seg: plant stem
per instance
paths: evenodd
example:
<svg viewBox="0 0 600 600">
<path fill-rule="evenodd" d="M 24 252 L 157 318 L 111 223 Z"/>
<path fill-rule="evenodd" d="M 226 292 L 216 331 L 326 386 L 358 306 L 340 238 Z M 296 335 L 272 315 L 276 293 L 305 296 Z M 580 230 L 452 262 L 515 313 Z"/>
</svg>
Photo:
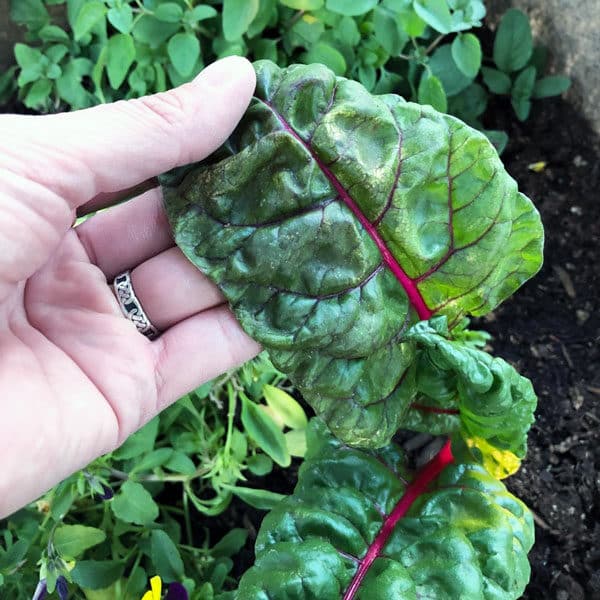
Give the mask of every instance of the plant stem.
<svg viewBox="0 0 600 600">
<path fill-rule="evenodd" d="M 425 52 L 426 55 L 429 55 L 439 44 L 445 37 L 445 34 L 441 34 L 428 46 Z"/>
</svg>

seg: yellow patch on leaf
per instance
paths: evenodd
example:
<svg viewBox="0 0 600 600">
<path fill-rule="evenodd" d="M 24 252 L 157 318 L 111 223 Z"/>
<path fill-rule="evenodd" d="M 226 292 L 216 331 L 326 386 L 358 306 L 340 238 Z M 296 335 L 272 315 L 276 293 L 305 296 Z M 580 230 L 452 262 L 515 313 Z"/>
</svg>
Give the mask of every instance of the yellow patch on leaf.
<svg viewBox="0 0 600 600">
<path fill-rule="evenodd" d="M 507 450 L 501 450 L 491 445 L 485 439 L 475 436 L 465 440 L 470 449 L 477 449 L 476 455 L 479 461 L 489 473 L 497 479 L 503 479 L 517 472 L 520 467 L 521 462 L 515 454 Z"/>
</svg>

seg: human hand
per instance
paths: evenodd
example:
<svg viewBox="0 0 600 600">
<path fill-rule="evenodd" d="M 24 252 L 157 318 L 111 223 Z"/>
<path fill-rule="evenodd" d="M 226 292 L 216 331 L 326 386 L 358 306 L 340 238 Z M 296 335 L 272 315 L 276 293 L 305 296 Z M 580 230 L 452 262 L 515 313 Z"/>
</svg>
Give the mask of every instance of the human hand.
<svg viewBox="0 0 600 600">
<path fill-rule="evenodd" d="M 0 517 L 6 516 L 99 455 L 112 450 L 166 406 L 205 381 L 249 359 L 260 349 L 241 331 L 217 289 L 190 264 L 173 244 L 158 187 L 102 212 L 73 229 L 74 216 L 116 203 L 131 194 L 126 191 L 171 168 L 202 159 L 220 146 L 234 128 L 249 104 L 254 84 L 254 71 L 246 60 L 232 56 L 205 69 L 195 81 L 170 92 L 67 114 L 40 117 L 0 115 Z M 151 343 L 122 314 L 110 284 L 114 276 L 131 268 L 134 289 L 151 321 L 163 334 Z"/>
</svg>

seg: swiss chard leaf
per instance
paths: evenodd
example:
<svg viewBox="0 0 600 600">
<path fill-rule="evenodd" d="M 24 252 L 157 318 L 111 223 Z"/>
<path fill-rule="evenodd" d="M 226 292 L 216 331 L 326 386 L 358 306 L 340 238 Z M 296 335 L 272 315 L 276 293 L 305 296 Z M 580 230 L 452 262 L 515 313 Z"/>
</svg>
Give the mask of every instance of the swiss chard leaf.
<svg viewBox="0 0 600 600">
<path fill-rule="evenodd" d="M 266 60 L 256 63 L 258 82 L 256 95 L 243 121 L 224 148 L 203 164 L 162 178 L 167 211 L 178 243 L 190 260 L 219 284 L 244 329 L 267 349 L 276 367 L 286 374 L 338 436 L 354 444 L 377 447 L 386 444 L 405 418 L 417 394 L 416 359 L 422 339 L 408 332 L 417 321 L 444 315 L 451 329 L 467 314 L 485 315 L 540 268 L 543 235 L 538 213 L 505 171 L 488 138 L 455 119 L 393 95 L 373 96 L 358 83 L 338 77 L 323 65 L 293 66 L 283 70 Z M 509 450 L 519 453 L 530 418 L 510 424 L 522 433 L 512 439 Z M 452 368 L 460 371 L 466 363 L 458 359 Z M 519 377 L 507 367 L 504 378 Z"/>
<path fill-rule="evenodd" d="M 532 516 L 524 504 L 507 492 L 504 486 L 478 464 L 454 461 L 448 445 L 426 466 L 413 475 L 404 466 L 404 456 L 397 446 L 392 445 L 376 452 L 361 451 L 344 446 L 332 437 L 317 419 L 309 427 L 309 454 L 300 470 L 298 484 L 293 494 L 280 502 L 264 519 L 256 543 L 256 563 L 241 579 L 236 598 L 247 600 L 287 600 L 299 598 L 306 600 L 386 600 L 390 598 L 443 600 L 460 597 L 475 600 L 512 600 L 520 597 L 531 572 L 526 556 L 533 543 L 534 530 Z"/>
</svg>

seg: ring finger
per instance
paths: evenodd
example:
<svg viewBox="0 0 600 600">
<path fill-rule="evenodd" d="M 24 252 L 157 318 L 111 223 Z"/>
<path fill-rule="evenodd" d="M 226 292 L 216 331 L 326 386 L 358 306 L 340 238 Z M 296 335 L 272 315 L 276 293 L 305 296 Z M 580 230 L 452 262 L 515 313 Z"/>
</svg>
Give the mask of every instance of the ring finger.
<svg viewBox="0 0 600 600">
<path fill-rule="evenodd" d="M 213 283 L 188 261 L 179 248 L 173 247 L 144 262 L 132 270 L 131 276 L 133 288 L 146 314 L 152 323 L 159 331 L 163 331 L 193 315 L 219 305 L 225 301 L 217 286 Z"/>
</svg>

